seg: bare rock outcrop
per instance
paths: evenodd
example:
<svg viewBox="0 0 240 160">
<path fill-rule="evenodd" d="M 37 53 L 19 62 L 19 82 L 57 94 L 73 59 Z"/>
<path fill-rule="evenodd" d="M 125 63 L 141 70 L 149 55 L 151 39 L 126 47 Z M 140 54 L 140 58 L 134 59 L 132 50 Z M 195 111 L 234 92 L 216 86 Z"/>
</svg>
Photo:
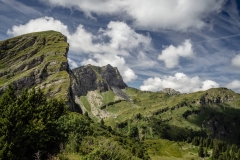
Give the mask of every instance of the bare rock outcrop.
<svg viewBox="0 0 240 160">
<path fill-rule="evenodd" d="M 160 92 L 169 94 L 170 95 L 175 95 L 182 94 L 180 92 L 175 90 L 171 88 L 166 88 L 160 91 Z"/>
<path fill-rule="evenodd" d="M 90 91 L 99 90 L 100 92 L 104 92 L 110 90 L 118 90 L 115 88 L 122 89 L 123 89 L 127 87 L 127 86 L 124 82 L 117 68 L 115 68 L 108 64 L 108 65 L 101 67 L 94 66 L 90 65 L 80 67 L 73 70 L 72 71 L 72 77 L 71 75 L 72 83 L 72 90 L 74 94 L 74 95 L 81 96 L 86 96 L 89 90 Z"/>
</svg>

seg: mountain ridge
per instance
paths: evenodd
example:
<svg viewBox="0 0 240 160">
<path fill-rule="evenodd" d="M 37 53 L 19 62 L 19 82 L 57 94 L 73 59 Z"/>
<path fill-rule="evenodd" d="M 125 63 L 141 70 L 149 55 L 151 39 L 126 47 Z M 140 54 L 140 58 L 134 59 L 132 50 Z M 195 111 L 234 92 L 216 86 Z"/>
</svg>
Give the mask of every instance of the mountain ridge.
<svg viewBox="0 0 240 160">
<path fill-rule="evenodd" d="M 31 33 L 11 38 L 0 42 L 0 95 L 4 91 L 7 85 L 11 84 L 19 91 L 25 88 L 38 87 L 44 90 L 49 97 L 55 97 L 65 100 L 72 110 L 75 110 L 76 104 L 74 101 L 76 96 L 78 97 L 83 95 L 87 95 L 88 91 L 98 90 L 101 92 L 112 90 L 114 90 L 116 94 L 127 97 L 120 90 L 128 86 L 123 81 L 121 76 L 117 68 L 113 68 L 110 64 L 102 67 L 92 66 L 93 65 L 82 66 L 71 70 L 68 63 L 67 58 L 69 47 L 66 36 L 62 35 L 60 32 L 52 31 L 45 31 L 43 32 L 39 32 Z"/>
<path fill-rule="evenodd" d="M 157 139 L 167 139 L 173 141 L 183 141 L 189 138 L 192 139 L 197 136 L 205 138 L 214 138 L 226 141 L 231 144 L 240 144 L 240 132 L 236 126 L 240 126 L 240 94 L 226 88 L 214 88 L 204 91 L 200 91 L 187 94 L 183 94 L 170 88 L 166 88 L 159 92 L 141 91 L 139 89 L 128 87 L 124 82 L 117 68 L 110 65 L 100 67 L 91 65 L 81 66 L 72 70 L 68 67 L 67 56 L 69 48 L 66 37 L 58 32 L 51 31 L 41 32 L 32 33 L 8 39 L 0 42 L 0 95 L 9 84 L 12 84 L 19 93 L 24 87 L 29 88 L 33 87 L 40 88 L 46 93 L 48 97 L 54 97 L 59 99 L 63 99 L 72 111 L 76 111 L 88 115 L 92 120 L 106 125 L 110 131 L 113 130 L 120 134 L 127 136 L 132 132 L 137 140 L 149 143 Z"/>
<path fill-rule="evenodd" d="M 0 91 L 2 92 L 7 85 L 12 84 L 17 90 L 21 90 L 26 87 L 29 88 L 33 86 L 39 87 L 49 94 L 49 96 L 56 95 L 65 100 L 68 101 L 69 97 L 69 92 L 70 82 L 68 76 L 69 68 L 67 60 L 68 49 L 69 47 L 66 36 L 65 36 L 58 32 L 52 31 L 47 31 L 45 32 L 41 32 L 31 33 L 20 36 L 14 37 L 4 41 L 0 42 L 0 53 L 1 57 L 0 61 L 1 65 L 0 78 Z M 57 86 L 62 83 L 61 87 Z"/>
</svg>

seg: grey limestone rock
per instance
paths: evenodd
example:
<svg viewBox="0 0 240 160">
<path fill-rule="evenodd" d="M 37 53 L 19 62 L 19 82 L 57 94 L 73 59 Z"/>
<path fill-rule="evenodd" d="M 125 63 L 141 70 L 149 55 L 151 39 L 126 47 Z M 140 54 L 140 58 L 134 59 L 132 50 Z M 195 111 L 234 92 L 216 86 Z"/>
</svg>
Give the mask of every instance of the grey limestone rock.
<svg viewBox="0 0 240 160">
<path fill-rule="evenodd" d="M 182 94 L 178 91 L 173 90 L 175 89 L 170 88 L 166 88 L 161 91 L 160 92 L 166 93 L 170 95 L 175 95 Z"/>
<path fill-rule="evenodd" d="M 90 65 L 82 66 L 72 70 L 71 79 L 72 84 L 71 84 L 74 95 L 81 96 L 85 96 L 88 91 L 100 90 L 98 91 L 102 92 L 110 90 L 113 90 L 112 87 L 123 89 L 127 87 L 127 86 L 124 82 L 117 68 L 115 68 L 108 64 L 108 65 L 101 67 L 94 66 Z"/>
</svg>

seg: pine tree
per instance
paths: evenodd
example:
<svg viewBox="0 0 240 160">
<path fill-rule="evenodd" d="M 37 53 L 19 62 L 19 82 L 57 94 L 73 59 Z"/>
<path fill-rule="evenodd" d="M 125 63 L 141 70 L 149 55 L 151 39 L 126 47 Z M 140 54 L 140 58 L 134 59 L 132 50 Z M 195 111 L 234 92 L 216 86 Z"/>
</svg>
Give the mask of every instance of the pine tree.
<svg viewBox="0 0 240 160">
<path fill-rule="evenodd" d="M 212 156 L 213 160 L 217 160 L 218 159 L 220 154 L 220 150 L 219 145 L 217 140 L 215 140 L 213 144 L 213 151 Z"/>
<path fill-rule="evenodd" d="M 137 127 L 135 126 L 130 126 L 129 129 L 128 133 L 128 137 L 138 140 L 139 140 L 139 132 Z"/>
<path fill-rule="evenodd" d="M 236 158 L 239 159 L 240 159 L 240 149 L 238 149 L 238 151 L 236 155 Z"/>
<path fill-rule="evenodd" d="M 101 126 L 104 126 L 104 120 L 102 118 L 100 121 Z"/>
<path fill-rule="evenodd" d="M 46 157 L 48 153 L 54 152 L 58 149 L 61 138 L 61 132 L 57 128 L 56 120 L 65 113 L 65 104 L 61 101 L 54 99 L 48 101 L 44 93 L 40 90 L 36 91 L 34 88 L 29 91 L 25 89 L 18 97 L 14 94 L 16 92 L 12 86 L 9 87 L 0 98 L 0 159 L 32 159 L 32 156 L 39 151 L 41 151 L 41 155 Z"/>
<path fill-rule="evenodd" d="M 204 157 L 204 153 L 203 144 L 201 140 L 200 142 L 198 154 L 199 157 Z"/>
<path fill-rule="evenodd" d="M 204 157 L 208 157 L 208 151 L 206 147 L 204 150 Z"/>
<path fill-rule="evenodd" d="M 192 141 L 192 140 L 189 136 L 187 139 L 187 143 L 191 143 Z"/>
</svg>

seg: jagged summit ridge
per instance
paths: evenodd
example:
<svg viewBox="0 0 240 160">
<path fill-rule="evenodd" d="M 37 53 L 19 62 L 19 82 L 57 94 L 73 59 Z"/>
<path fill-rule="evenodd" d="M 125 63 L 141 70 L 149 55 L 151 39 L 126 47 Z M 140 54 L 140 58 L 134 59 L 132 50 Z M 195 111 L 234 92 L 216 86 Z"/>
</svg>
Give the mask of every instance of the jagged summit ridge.
<svg viewBox="0 0 240 160">
<path fill-rule="evenodd" d="M 180 92 L 175 90 L 171 88 L 166 88 L 160 91 L 160 92 L 169 94 L 170 95 L 175 95 L 182 94 Z"/>
<path fill-rule="evenodd" d="M 129 97 L 120 90 L 127 87 L 122 78 L 117 68 L 108 65 L 100 67 L 89 65 L 79 67 L 73 70 L 70 69 L 68 64 L 67 57 L 69 47 L 66 36 L 65 36 L 59 32 L 53 31 L 46 31 L 40 32 L 31 33 L 11 38 L 0 42 L 0 96 L 9 84 L 13 84 L 16 90 L 21 91 L 25 88 L 29 88 L 33 87 L 42 88 L 48 97 L 54 97 L 65 100 L 72 110 L 75 110 L 75 105 L 74 100 L 78 97 L 87 95 L 89 91 L 94 91 L 96 90 L 101 92 L 112 91 L 117 95 L 126 99 Z"/>
<path fill-rule="evenodd" d="M 127 86 L 124 82 L 117 68 L 115 68 L 108 64 L 108 65 L 101 67 L 94 66 L 89 64 L 90 65 L 82 66 L 72 70 L 72 88 L 75 95 L 79 96 L 86 95 L 88 91 L 91 91 L 98 90 L 101 92 L 107 91 L 109 90 L 113 90 L 113 88 L 117 88 L 122 89 L 126 88 Z"/>
</svg>

